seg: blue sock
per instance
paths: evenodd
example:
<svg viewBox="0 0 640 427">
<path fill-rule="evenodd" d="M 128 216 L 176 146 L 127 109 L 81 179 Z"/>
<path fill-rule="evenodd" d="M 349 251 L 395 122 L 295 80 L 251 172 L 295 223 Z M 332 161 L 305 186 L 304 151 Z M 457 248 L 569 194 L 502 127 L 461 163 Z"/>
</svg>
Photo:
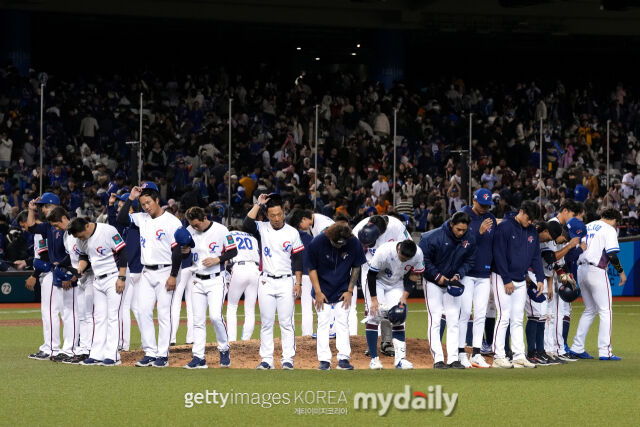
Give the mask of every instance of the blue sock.
<svg viewBox="0 0 640 427">
<path fill-rule="evenodd" d="M 442 318 L 441 317 L 440 326 L 440 341 L 444 340 L 443 339 L 444 333 L 446 326 L 446 320 Z"/>
<path fill-rule="evenodd" d="M 368 330 L 367 328 L 366 333 L 366 338 L 368 346 L 369 352 L 369 356 L 372 358 L 378 357 L 377 346 L 378 337 L 378 333 L 377 329 L 375 330 Z"/>
<path fill-rule="evenodd" d="M 544 347 L 545 325 L 545 321 L 543 320 L 538 320 L 537 329 L 536 344 L 536 348 L 538 352 L 544 352 Z"/>
<path fill-rule="evenodd" d="M 526 324 L 525 331 L 527 343 L 527 354 L 535 353 L 537 342 L 537 332 L 538 324 L 537 319 L 533 319 L 529 318 Z"/>
<path fill-rule="evenodd" d="M 485 339 L 486 343 L 490 346 L 493 344 L 494 334 L 495 320 L 497 319 L 493 318 L 487 317 L 485 321 Z"/>
<path fill-rule="evenodd" d="M 473 339 L 473 320 L 469 320 L 467 325 L 466 344 L 471 347 L 473 344 L 472 345 Z"/>
<path fill-rule="evenodd" d="M 393 330 L 392 333 L 392 339 L 396 339 L 403 342 L 405 341 L 405 330 Z"/>
</svg>

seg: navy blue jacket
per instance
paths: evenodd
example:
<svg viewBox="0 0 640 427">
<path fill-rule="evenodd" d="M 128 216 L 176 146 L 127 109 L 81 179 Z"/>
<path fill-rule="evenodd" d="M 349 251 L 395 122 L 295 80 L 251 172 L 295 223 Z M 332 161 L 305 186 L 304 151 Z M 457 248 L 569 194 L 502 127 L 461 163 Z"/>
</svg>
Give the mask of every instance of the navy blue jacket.
<svg viewBox="0 0 640 427">
<path fill-rule="evenodd" d="M 538 282 L 544 283 L 545 279 L 540 250 L 538 234 L 534 225 L 524 228 L 515 220 L 516 212 L 506 212 L 502 222 L 497 226 L 493 242 L 493 260 L 492 271 L 501 276 L 504 284 L 515 281 L 520 282 L 525 281 L 528 269 L 532 268 Z"/>
<path fill-rule="evenodd" d="M 467 275 L 473 267 L 476 254 L 476 245 L 472 233 L 468 231 L 459 239 L 456 238 L 452 231 L 448 220 L 441 227 L 422 234 L 419 244 L 420 249 L 423 251 L 425 269 L 424 276 L 426 280 L 436 284 L 442 275 L 450 279 L 457 274 L 461 278 Z"/>
<path fill-rule="evenodd" d="M 110 225 L 116 228 L 125 241 L 127 249 L 127 259 L 129 271 L 132 273 L 141 273 L 143 268 L 140 259 L 141 253 L 139 228 L 132 222 L 127 228 L 117 223 L 117 209 L 113 206 L 107 206 L 108 221 Z"/>
<path fill-rule="evenodd" d="M 311 235 L 305 231 L 298 230 L 303 245 L 304 245 L 306 249 L 313 239 Z M 309 264 L 308 251 L 303 251 L 302 255 L 303 257 L 303 266 L 302 275 L 308 275 L 309 269 Z"/>
<path fill-rule="evenodd" d="M 582 248 L 578 245 L 570 250 L 564 257 L 565 265 L 564 269 L 568 272 L 573 273 L 574 278 L 577 278 L 577 273 L 578 263 L 577 263 L 579 256 L 583 253 Z"/>
<path fill-rule="evenodd" d="M 56 229 L 47 222 L 37 223 L 33 226 L 29 228 L 29 231 L 36 234 L 40 234 L 47 239 L 47 243 L 49 256 L 49 262 L 53 264 L 56 263 L 61 263 L 67 255 L 64 245 L 64 232 Z"/>
<path fill-rule="evenodd" d="M 351 276 L 351 268 L 360 267 L 367 262 L 366 261 L 364 250 L 358 239 L 354 236 L 348 239 L 346 245 L 341 248 L 335 248 L 331 243 L 324 233 L 316 236 L 307 247 L 305 243 L 305 250 L 308 254 L 308 266 L 309 270 L 316 270 L 321 290 L 325 296 L 329 304 L 337 303 L 344 292 L 348 290 L 349 283 Z M 312 289 L 312 295 L 315 299 L 315 289 Z"/>
<path fill-rule="evenodd" d="M 482 215 L 476 215 L 471 206 L 466 206 L 462 208 L 462 212 L 466 213 L 470 216 L 471 220 L 469 227 L 473 234 L 477 246 L 476 251 L 476 255 L 473 268 L 466 275 L 478 278 L 489 278 L 491 273 L 491 267 L 493 256 L 493 238 L 495 234 L 497 223 L 494 215 L 489 212 Z M 479 231 L 482 222 L 488 218 L 492 219 L 493 226 L 481 235 Z"/>
</svg>

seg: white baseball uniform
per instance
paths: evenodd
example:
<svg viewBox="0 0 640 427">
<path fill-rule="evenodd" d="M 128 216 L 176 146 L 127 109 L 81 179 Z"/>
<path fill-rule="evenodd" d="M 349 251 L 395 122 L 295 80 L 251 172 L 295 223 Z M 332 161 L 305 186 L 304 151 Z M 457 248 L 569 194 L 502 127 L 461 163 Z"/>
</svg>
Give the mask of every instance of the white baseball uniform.
<svg viewBox="0 0 640 427">
<path fill-rule="evenodd" d="M 114 226 L 95 222 L 95 232 L 86 240 L 77 239 L 77 247 L 79 255 L 84 254 L 88 256 L 94 276 L 93 310 L 94 326 L 93 340 L 90 351 L 90 358 L 97 360 L 111 359 L 115 362 L 119 361 L 118 343 L 120 338 L 120 318 L 122 299 L 122 294 L 116 293 L 116 284 L 119 270 L 116 260 L 116 255 L 126 244 Z"/>
<path fill-rule="evenodd" d="M 53 297 L 53 276 L 52 272 L 40 273 L 39 279 L 41 290 L 41 314 L 43 330 L 43 343 L 38 350 L 53 356 L 57 355 L 60 350 L 60 321 L 58 315 L 62 308 L 55 302 L 59 301 Z M 40 259 L 41 255 L 48 251 L 47 239 L 39 234 L 34 234 L 34 259 Z M 54 335 L 53 330 L 58 331 Z"/>
<path fill-rule="evenodd" d="M 227 351 L 229 347 L 226 325 L 222 313 L 224 301 L 226 294 L 226 288 L 223 274 L 225 269 L 220 263 L 207 268 L 203 263 L 206 259 L 219 257 L 225 252 L 236 248 L 236 243 L 226 227 L 216 222 L 211 222 L 209 228 L 201 233 L 190 226 L 187 229 L 192 236 L 196 246 L 191 249 L 193 262 L 192 270 L 193 286 L 192 299 L 194 322 L 193 338 L 194 342 L 192 351 L 194 356 L 204 360 L 206 337 L 206 320 L 207 306 L 216 335 L 219 351 Z"/>
<path fill-rule="evenodd" d="M 365 254 L 368 263 L 372 259 L 378 247 L 387 242 L 399 242 L 411 238 L 405 226 L 401 221 L 394 217 L 388 216 L 389 221 L 385 233 L 378 237 L 374 246 L 366 249 Z M 368 289 L 366 285 L 367 281 L 367 276 L 369 268 L 369 263 L 362 265 L 360 281 L 365 301 L 365 311 L 371 301 Z M 357 292 L 354 291 L 349 318 L 350 331 L 351 335 L 357 335 L 357 315 L 356 311 L 357 303 Z M 358 223 L 352 230 L 353 235 L 357 237 L 360 230 L 369 223 L 369 219 L 365 218 Z"/>
<path fill-rule="evenodd" d="M 607 269 L 609 262 L 609 254 L 618 253 L 619 247 L 616 229 L 603 221 L 599 220 L 588 224 L 586 236 L 583 240 L 587 244 L 587 248 L 580 256 L 578 260 L 578 279 L 585 308 L 579 322 L 578 327 L 571 350 L 576 353 L 581 353 L 585 351 L 585 339 L 591 325 L 597 313 L 600 319 L 598 338 L 599 357 L 609 357 L 613 355 L 611 347 L 612 315 L 611 303 L 612 299 L 610 285 L 607 273 Z"/>
<path fill-rule="evenodd" d="M 258 291 L 258 283 L 260 276 L 260 249 L 258 240 L 251 234 L 240 231 L 232 231 L 231 234 L 235 242 L 238 253 L 233 259 L 229 286 L 227 310 L 227 324 L 229 341 L 237 341 L 237 310 L 240 298 L 244 292 L 244 322 L 241 336 L 241 340 L 248 340 L 252 337 L 255 325 L 255 308 Z"/>
<path fill-rule="evenodd" d="M 171 334 L 171 308 L 174 291 L 166 291 L 166 283 L 170 275 L 172 262 L 172 248 L 176 246 L 174 235 L 175 231 L 182 227 L 182 223 L 172 214 L 165 212 L 155 218 L 144 212 L 130 214 L 130 219 L 140 229 L 141 255 L 141 262 L 143 266 L 139 288 L 136 297 L 139 327 L 141 334 L 142 347 L 147 357 L 168 357 Z M 155 328 L 153 317 L 153 311 L 157 300 L 158 337 L 156 342 Z"/>
<path fill-rule="evenodd" d="M 262 361 L 273 367 L 273 353 L 274 349 L 273 332 L 276 311 L 277 312 L 281 331 L 282 355 L 281 363 L 292 363 L 295 355 L 295 337 L 294 314 L 295 302 L 293 294 L 293 287 L 295 280 L 291 266 L 291 256 L 305 249 L 298 231 L 287 224 L 277 230 L 273 228 L 269 222 L 256 221 L 262 247 L 262 273 L 259 280 L 258 299 L 261 317 L 260 354 Z"/>
<path fill-rule="evenodd" d="M 180 321 L 183 294 L 185 300 L 187 319 L 187 331 L 185 340 L 187 344 L 193 344 L 193 314 L 192 305 L 193 283 L 192 271 L 190 267 L 188 268 L 181 268 L 177 278 L 177 283 L 171 307 L 172 332 L 171 335 L 170 343 L 175 344 Z"/>
</svg>

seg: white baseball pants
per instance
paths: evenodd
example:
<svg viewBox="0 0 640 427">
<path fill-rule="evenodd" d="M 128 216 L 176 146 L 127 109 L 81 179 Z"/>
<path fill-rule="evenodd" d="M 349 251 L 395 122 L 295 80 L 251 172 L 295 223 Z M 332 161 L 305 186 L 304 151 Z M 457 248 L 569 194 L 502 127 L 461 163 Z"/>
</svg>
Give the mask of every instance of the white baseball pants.
<svg viewBox="0 0 640 427">
<path fill-rule="evenodd" d="M 442 314 L 446 315 L 447 322 L 446 329 L 447 365 L 459 360 L 458 359 L 459 331 L 459 322 L 461 301 L 461 297 L 454 297 L 447 292 L 446 287 L 441 287 L 431 282 L 427 281 L 425 286 L 423 281 L 423 287 L 428 314 L 428 336 L 431 352 L 435 363 L 444 362 L 444 355 L 441 341 L 440 340 L 440 325 Z M 463 295 L 467 292 L 466 287 Z"/>
<path fill-rule="evenodd" d="M 319 361 L 331 362 L 332 355 L 329 343 L 330 326 L 333 321 L 333 323 L 336 336 L 337 360 L 349 360 L 351 351 L 350 343 L 349 324 L 349 310 L 344 310 L 342 301 L 334 304 L 323 304 L 323 309 L 317 312 L 318 323 L 317 334 L 317 355 Z"/>
<path fill-rule="evenodd" d="M 229 341 L 237 341 L 237 310 L 240 299 L 243 293 L 245 294 L 244 303 L 244 322 L 241 337 L 242 340 L 248 340 L 252 337 L 255 326 L 255 308 L 258 292 L 258 281 L 260 277 L 260 273 L 258 265 L 252 262 L 245 262 L 245 264 L 234 264 L 229 284 L 227 311 L 227 324 Z"/>
<path fill-rule="evenodd" d="M 270 278 L 266 274 L 262 274 L 259 281 L 258 298 L 261 320 L 260 347 L 260 355 L 263 361 L 273 367 L 273 354 L 274 348 L 273 333 L 276 311 L 281 331 L 282 355 L 281 363 L 292 363 L 295 355 L 294 299 L 293 294 L 294 277 L 283 277 L 278 279 Z"/>
<path fill-rule="evenodd" d="M 461 281 L 465 287 L 464 293 L 460 296 L 460 313 L 458 325 L 459 333 L 458 348 L 464 348 L 466 344 L 466 338 L 469 318 L 473 307 L 473 338 L 472 346 L 476 348 L 481 348 L 484 331 L 488 301 L 491 292 L 490 283 L 490 278 L 480 278 L 465 276 Z"/>
<path fill-rule="evenodd" d="M 117 272 L 102 279 L 94 278 L 94 285 L 93 299 L 94 305 L 94 333 L 90 353 L 90 358 L 97 360 L 111 359 L 115 361 L 119 360 L 118 344 L 120 336 L 120 315 L 123 298 L 122 294 L 116 293 L 116 283 L 118 276 Z"/>
<path fill-rule="evenodd" d="M 166 282 L 170 275 L 170 267 L 165 267 L 158 270 L 152 270 L 144 268 L 141 274 L 140 287 L 137 293 L 137 298 L 136 305 L 139 312 L 138 322 L 141 335 L 142 347 L 146 356 L 153 357 L 168 357 L 171 333 L 171 307 L 174 291 L 167 291 L 166 286 Z M 155 326 L 153 318 L 153 312 L 157 301 L 158 335 L 156 342 Z"/>
<path fill-rule="evenodd" d="M 311 336 L 313 333 L 313 299 L 311 295 L 312 285 L 311 281 L 308 275 L 303 275 L 302 278 L 301 313 L 302 311 L 302 336 Z"/>
<path fill-rule="evenodd" d="M 192 304 L 193 278 L 191 269 L 180 269 L 177 279 L 177 283 L 171 307 L 172 331 L 170 342 L 172 343 L 176 343 L 176 337 L 179 326 L 181 314 L 182 300 L 183 294 L 185 299 L 187 319 L 187 324 L 186 343 L 193 343 L 193 317 Z"/>
<path fill-rule="evenodd" d="M 41 312 L 43 331 L 43 342 L 39 350 L 53 356 L 57 355 L 60 350 L 60 325 L 59 314 L 62 310 L 62 301 L 59 294 L 60 288 L 54 288 L 52 284 L 53 282 L 53 273 L 45 273 L 40 275 L 41 297 Z"/>
<path fill-rule="evenodd" d="M 513 354 L 513 359 L 515 360 L 524 358 L 525 354 L 523 327 L 524 308 L 527 296 L 526 281 L 513 282 L 515 289 L 510 295 L 506 295 L 504 284 L 500 275 L 492 272 L 491 279 L 491 285 L 494 296 L 496 308 L 496 322 L 494 330 L 494 337 L 493 348 L 496 358 L 506 358 L 505 349 L 506 329 L 510 326 L 511 347 Z"/>
<path fill-rule="evenodd" d="M 206 280 L 199 279 L 194 274 L 193 279 L 192 306 L 193 314 L 193 336 L 194 342 L 192 351 L 193 356 L 203 359 L 205 353 L 206 333 L 207 308 L 209 308 L 209 315 L 215 331 L 219 351 L 227 351 L 229 347 L 226 325 L 222 313 L 224 301 L 226 294 L 226 287 L 224 282 L 224 278 L 220 275 L 214 278 Z"/>
<path fill-rule="evenodd" d="M 94 287 L 93 283 L 94 279 L 93 273 L 85 273 L 80 282 L 77 288 L 77 296 L 79 324 L 79 344 L 75 354 L 83 354 L 88 355 L 90 352 L 94 334 L 93 303 L 93 297 Z"/>
<path fill-rule="evenodd" d="M 135 304 L 137 300 L 135 295 L 136 295 L 138 289 L 138 285 L 140 281 L 141 273 L 131 273 L 127 269 L 127 278 L 125 282 L 125 289 L 123 293 L 123 301 L 120 318 L 121 322 L 120 329 L 121 333 L 118 346 L 122 351 L 128 351 L 130 347 L 131 315 L 132 311 L 137 320 Z"/>
</svg>

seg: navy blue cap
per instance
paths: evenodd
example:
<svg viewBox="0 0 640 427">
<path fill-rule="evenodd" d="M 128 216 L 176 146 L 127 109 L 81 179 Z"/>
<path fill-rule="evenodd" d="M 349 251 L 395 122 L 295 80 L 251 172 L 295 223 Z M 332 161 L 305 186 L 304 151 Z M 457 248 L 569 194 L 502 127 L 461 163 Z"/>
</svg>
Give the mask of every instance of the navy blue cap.
<svg viewBox="0 0 640 427">
<path fill-rule="evenodd" d="M 493 205 L 492 194 L 488 189 L 483 188 L 478 190 L 474 193 L 474 200 L 478 202 L 480 205 L 491 206 Z"/>
<path fill-rule="evenodd" d="M 149 189 L 157 191 L 159 191 L 158 187 L 157 186 L 154 182 L 146 181 L 148 182 L 144 182 L 141 187 L 144 191 L 144 189 Z"/>
<path fill-rule="evenodd" d="M 60 205 L 60 201 L 59 197 L 55 194 L 53 193 L 47 192 L 41 195 L 40 201 L 36 202 L 38 204 L 49 204 Z"/>
<path fill-rule="evenodd" d="M 130 193 L 125 193 L 119 196 L 116 196 L 119 200 L 124 202 L 125 201 L 130 198 Z M 134 208 L 137 208 L 138 206 L 138 200 L 133 200 L 131 204 Z M 116 202 L 115 204 L 116 208 L 118 206 L 118 202 Z"/>
</svg>

